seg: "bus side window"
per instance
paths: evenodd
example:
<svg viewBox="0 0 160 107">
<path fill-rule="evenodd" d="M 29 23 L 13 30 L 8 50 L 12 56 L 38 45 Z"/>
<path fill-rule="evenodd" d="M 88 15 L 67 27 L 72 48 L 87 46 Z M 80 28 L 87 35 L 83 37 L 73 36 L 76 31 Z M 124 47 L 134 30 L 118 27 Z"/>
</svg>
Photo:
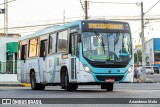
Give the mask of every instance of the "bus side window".
<svg viewBox="0 0 160 107">
<path fill-rule="evenodd" d="M 41 41 L 40 52 L 40 57 L 44 57 L 47 56 L 47 40 L 43 40 Z"/>
<path fill-rule="evenodd" d="M 22 47 L 21 42 L 19 42 L 18 47 L 18 59 L 21 60 L 21 49 Z"/>
<path fill-rule="evenodd" d="M 38 47 L 38 39 L 36 38 L 32 39 L 30 39 L 29 42 L 29 47 L 28 56 L 31 57 L 36 57 L 38 53 L 38 49 L 37 51 Z"/>
<path fill-rule="evenodd" d="M 74 33 L 69 36 L 71 36 L 70 49 L 71 55 L 76 55 L 77 57 L 79 52 L 77 51 L 79 50 L 78 47 L 77 34 L 78 33 Z"/>
<path fill-rule="evenodd" d="M 27 49 L 27 45 L 22 45 L 21 54 L 21 60 L 26 60 Z"/>
<path fill-rule="evenodd" d="M 56 33 L 54 33 L 50 35 L 49 38 L 49 42 L 48 53 L 51 54 L 56 52 Z"/>
<path fill-rule="evenodd" d="M 57 43 L 58 41 L 57 47 L 57 51 L 60 53 L 66 53 L 68 50 L 68 31 L 66 30 L 63 31 L 58 33 L 58 39 Z"/>
</svg>

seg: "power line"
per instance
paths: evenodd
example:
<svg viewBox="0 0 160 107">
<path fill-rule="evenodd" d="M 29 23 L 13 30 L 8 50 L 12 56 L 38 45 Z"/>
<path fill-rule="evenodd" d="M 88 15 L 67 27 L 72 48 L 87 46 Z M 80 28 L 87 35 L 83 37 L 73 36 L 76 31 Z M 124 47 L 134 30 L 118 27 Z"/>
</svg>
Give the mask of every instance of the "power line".
<svg viewBox="0 0 160 107">
<path fill-rule="evenodd" d="M 5 5 L 3 4 L 9 3 L 17 0 L 12 0 L 4 3 L 1 3 L 0 5 Z"/>
<path fill-rule="evenodd" d="M 85 14 L 85 9 L 84 8 L 81 0 L 80 1 L 80 3 Z"/>
<path fill-rule="evenodd" d="M 143 14 L 146 14 L 147 13 L 157 5 L 160 1 L 160 0 L 159 1 L 155 3 L 156 4 L 152 6 L 148 11 Z"/>
<path fill-rule="evenodd" d="M 11 27 L 7 29 L 16 29 L 29 28 L 35 27 L 46 26 L 50 26 L 58 24 L 63 24 L 61 23 L 52 23 L 48 24 L 43 24 L 31 25 L 23 26 Z M 149 19 L 144 19 L 147 20 L 160 20 L 160 18 L 152 19 L 153 18 Z M 113 19 L 116 20 L 129 20 L 127 19 Z M 132 35 L 137 32 L 140 28 L 139 28 L 133 33 L 132 34 Z M 3 30 L 5 28 L 0 28 L 0 30 Z M 144 25 L 148 24 L 149 23 L 145 23 Z M 135 20 L 135 19 L 131 19 L 131 20 Z M 141 20 L 139 19 L 137 19 L 137 20 Z M 70 19 L 71 19 L 71 18 L 70 17 Z"/>
<path fill-rule="evenodd" d="M 133 32 L 132 35 L 133 35 L 141 29 L 142 28 L 139 28 Z"/>
<path fill-rule="evenodd" d="M 89 1 L 87 2 L 94 3 L 104 3 L 117 4 L 138 4 L 136 3 L 126 3 L 114 2 L 97 2 Z"/>
<path fill-rule="evenodd" d="M 60 24 L 64 24 L 62 23 L 57 23 L 53 24 L 47 24 L 37 25 L 27 26 L 23 26 L 11 27 L 7 29 L 17 29 L 28 28 L 35 27 L 44 26 L 48 26 Z M 0 30 L 3 30 L 5 28 L 0 28 Z"/>
<path fill-rule="evenodd" d="M 110 20 L 123 20 L 134 21 L 138 21 L 142 19 L 137 17 L 138 18 L 132 18 L 129 16 L 125 16 L 124 18 L 118 17 L 120 18 L 116 17 L 111 17 L 107 19 Z M 155 17 L 157 18 L 151 17 L 149 18 L 144 18 L 144 20 L 160 20 L 160 17 Z M 106 18 L 108 17 L 100 16 L 93 16 L 93 18 L 103 18 L 101 17 Z M 92 18 L 91 16 L 90 18 Z"/>
<path fill-rule="evenodd" d="M 137 30 L 132 33 L 132 35 L 133 35 L 142 28 L 140 26 Z M 148 24 L 149 20 L 148 21 L 144 23 L 144 25 Z"/>
<path fill-rule="evenodd" d="M 41 24 L 33 25 L 21 26 L 11 27 L 7 29 L 15 29 L 28 28 L 32 27 L 45 26 L 50 26 L 60 24 L 65 24 L 60 22 L 55 22 L 55 23 Z M 68 23 L 74 20 L 76 19 L 74 18 L 83 18 L 81 16 L 79 17 L 75 17 L 65 18 L 69 21 L 64 23 Z M 0 28 L 0 30 L 3 30 L 5 28 Z M 60 19 L 54 19 L 57 20 L 62 20 Z M 20 23 L 22 22 L 18 22 L 16 23 Z M 48 20 L 43 20 L 46 21 Z M 24 22 L 26 22 L 25 20 Z M 41 21 L 42 23 L 42 20 Z"/>
</svg>

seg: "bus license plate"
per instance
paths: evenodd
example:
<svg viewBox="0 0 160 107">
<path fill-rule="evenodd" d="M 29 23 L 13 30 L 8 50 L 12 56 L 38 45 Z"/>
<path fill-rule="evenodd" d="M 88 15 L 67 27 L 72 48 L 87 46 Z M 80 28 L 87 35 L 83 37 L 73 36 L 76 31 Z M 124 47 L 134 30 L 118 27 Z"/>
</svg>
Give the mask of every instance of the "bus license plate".
<svg viewBox="0 0 160 107">
<path fill-rule="evenodd" d="M 114 82 L 116 80 L 113 78 L 108 78 L 107 77 L 106 82 Z"/>
</svg>

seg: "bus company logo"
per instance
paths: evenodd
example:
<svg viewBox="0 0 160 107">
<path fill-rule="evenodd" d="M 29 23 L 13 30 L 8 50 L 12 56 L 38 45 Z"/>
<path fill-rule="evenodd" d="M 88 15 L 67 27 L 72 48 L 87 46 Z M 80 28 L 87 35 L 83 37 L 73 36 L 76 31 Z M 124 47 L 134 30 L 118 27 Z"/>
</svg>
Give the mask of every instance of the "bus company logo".
<svg viewBox="0 0 160 107">
<path fill-rule="evenodd" d="M 2 104 L 11 104 L 11 99 L 2 99 Z"/>
</svg>

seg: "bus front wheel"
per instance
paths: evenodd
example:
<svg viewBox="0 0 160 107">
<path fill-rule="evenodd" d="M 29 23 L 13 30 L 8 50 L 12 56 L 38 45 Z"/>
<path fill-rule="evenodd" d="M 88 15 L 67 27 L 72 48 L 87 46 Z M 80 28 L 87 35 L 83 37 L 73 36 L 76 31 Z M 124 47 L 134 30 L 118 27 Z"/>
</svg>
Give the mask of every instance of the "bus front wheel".
<svg viewBox="0 0 160 107">
<path fill-rule="evenodd" d="M 65 81 L 65 90 L 68 91 L 73 91 L 77 89 L 78 87 L 78 85 L 73 83 L 69 83 L 69 79 L 68 72 L 65 72 L 64 76 L 66 77 L 64 77 Z"/>
<path fill-rule="evenodd" d="M 102 84 L 101 87 L 101 89 L 106 89 L 108 91 L 113 91 L 113 87 L 114 83 L 105 83 L 107 84 Z"/>
</svg>

